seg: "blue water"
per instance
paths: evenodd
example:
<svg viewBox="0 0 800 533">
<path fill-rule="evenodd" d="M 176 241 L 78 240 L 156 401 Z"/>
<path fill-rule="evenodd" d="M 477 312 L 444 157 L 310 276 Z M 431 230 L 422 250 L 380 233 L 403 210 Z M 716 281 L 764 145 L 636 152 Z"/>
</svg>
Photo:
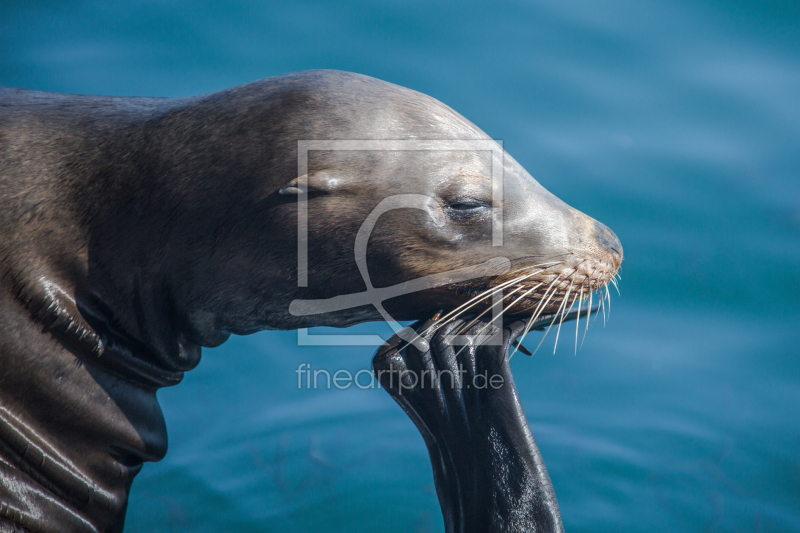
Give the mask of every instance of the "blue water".
<svg viewBox="0 0 800 533">
<path fill-rule="evenodd" d="M 800 240 L 800 5 L 795 1 L 580 0 L 500 3 L 362 2 L 58 2 L 26 0 L 0 4 L 0 84 L 53 91 L 124 95 L 180 96 L 206 92 L 273 75 L 310 68 L 334 68 L 364 73 L 430 94 L 455 108 L 494 137 L 550 191 L 616 230 L 625 248 L 620 298 L 614 295 L 609 323 L 594 322 L 578 356 L 568 340 L 531 358 L 515 357 L 513 367 L 525 408 L 554 484 L 567 531 L 800 531 Z M 295 370 L 303 361 L 317 368 L 360 370 L 370 365 L 372 347 L 298 347 L 295 332 L 267 332 L 238 338 L 205 353 L 201 364 L 177 387 L 159 392 L 170 432 L 170 452 L 163 462 L 146 466 L 133 486 L 127 532 L 310 531 L 442 531 L 426 450 L 413 425 L 382 390 L 298 390 Z M 370 334 L 387 330 L 369 323 L 356 329 Z"/>
</svg>

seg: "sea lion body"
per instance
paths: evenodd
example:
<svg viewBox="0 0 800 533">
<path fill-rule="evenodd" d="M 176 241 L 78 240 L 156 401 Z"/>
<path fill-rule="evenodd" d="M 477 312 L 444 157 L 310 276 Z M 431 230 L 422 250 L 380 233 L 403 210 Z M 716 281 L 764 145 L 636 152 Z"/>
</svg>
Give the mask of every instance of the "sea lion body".
<svg viewBox="0 0 800 533">
<path fill-rule="evenodd" d="M 354 241 L 365 218 L 388 195 L 411 194 L 432 198 L 426 209 L 395 209 L 378 218 L 365 253 L 376 288 L 468 266 L 502 256 L 510 261 L 512 272 L 399 297 L 385 303 L 396 320 L 426 317 L 536 264 L 555 263 L 525 281 L 532 291 L 515 310 L 534 309 L 546 287 L 553 286 L 551 312 L 571 287 L 597 288 L 610 280 L 623 256 L 618 240 L 611 231 L 552 196 L 506 154 L 504 162 L 503 247 L 492 246 L 492 159 L 481 151 L 318 152 L 308 155 L 308 286 L 298 287 L 298 194 L 298 141 L 312 139 L 488 140 L 483 132 L 448 107 L 425 95 L 365 76 L 333 71 L 310 71 L 263 80 L 204 96 L 174 99 L 93 97 L 0 88 L 0 521 L 34 531 L 121 531 L 130 485 L 143 462 L 162 459 L 167 447 L 166 427 L 154 391 L 175 384 L 199 362 L 201 346 L 218 346 L 231 334 L 322 325 L 341 326 L 382 318 L 372 305 L 301 317 L 287 311 L 294 300 L 320 300 L 365 289 L 353 257 Z"/>
</svg>

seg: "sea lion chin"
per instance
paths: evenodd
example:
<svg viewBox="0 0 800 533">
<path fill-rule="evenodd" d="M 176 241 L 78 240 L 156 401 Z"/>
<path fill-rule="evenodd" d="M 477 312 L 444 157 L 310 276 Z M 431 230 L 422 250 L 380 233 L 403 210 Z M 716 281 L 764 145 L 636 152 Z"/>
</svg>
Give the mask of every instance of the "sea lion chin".
<svg viewBox="0 0 800 533">
<path fill-rule="evenodd" d="M 488 290 L 509 287 L 520 298 L 507 314 L 556 311 L 564 301 L 607 284 L 619 268 L 623 250 L 612 231 L 554 197 L 475 125 L 432 97 L 365 76 L 337 71 L 308 71 L 262 80 L 202 96 L 172 99 L 99 97 L 0 89 L 0 450 L 0 503 L 0 519 L 31 530 L 121 531 L 130 485 L 142 462 L 161 459 L 166 451 L 166 429 L 154 390 L 177 382 L 200 361 L 200 348 L 220 345 L 231 334 L 322 325 L 343 326 L 385 317 L 369 303 L 326 312 L 299 314 L 288 311 L 294 301 L 322 301 L 366 290 L 355 244 L 366 219 L 388 197 L 410 195 L 422 203 L 387 210 L 375 219 L 362 252 L 373 288 L 391 287 L 504 259 L 508 269 L 399 294 L 382 304 L 396 320 L 427 318 L 440 309 L 453 310 L 473 299 L 480 310 Z M 297 175 L 300 140 L 431 141 L 428 150 L 310 150 L 305 174 Z M 308 244 L 305 269 L 298 269 L 298 241 Z M 475 149 L 446 148 L 449 141 L 476 141 Z"/>
</svg>

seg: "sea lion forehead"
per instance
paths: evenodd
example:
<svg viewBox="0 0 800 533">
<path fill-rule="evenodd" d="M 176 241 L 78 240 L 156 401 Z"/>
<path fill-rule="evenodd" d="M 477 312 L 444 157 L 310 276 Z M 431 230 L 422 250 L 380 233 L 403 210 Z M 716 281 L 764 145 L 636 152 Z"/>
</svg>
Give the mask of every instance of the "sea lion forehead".
<svg viewBox="0 0 800 533">
<path fill-rule="evenodd" d="M 312 70 L 281 77 L 280 83 L 283 96 L 292 101 L 303 100 L 306 106 L 294 106 L 297 118 L 312 125 L 308 133 L 327 134 L 325 138 L 354 139 L 488 139 L 487 135 L 465 118 L 438 100 L 416 91 L 361 74 L 331 70 Z"/>
</svg>

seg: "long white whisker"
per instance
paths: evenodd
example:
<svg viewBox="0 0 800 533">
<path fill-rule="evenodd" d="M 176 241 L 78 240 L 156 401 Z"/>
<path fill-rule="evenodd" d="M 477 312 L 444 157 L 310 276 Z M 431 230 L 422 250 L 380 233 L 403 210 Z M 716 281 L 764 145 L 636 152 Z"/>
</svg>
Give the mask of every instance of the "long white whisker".
<svg viewBox="0 0 800 533">
<path fill-rule="evenodd" d="M 586 324 L 585 328 L 584 335 L 581 342 L 581 349 L 585 339 L 586 335 L 588 331 L 589 324 L 589 320 L 592 306 L 592 299 L 593 291 L 591 291 L 591 280 L 589 287 L 590 290 L 588 300 L 588 304 L 586 314 Z"/>
<path fill-rule="evenodd" d="M 575 300 L 575 296 L 569 306 L 565 306 L 560 318 L 557 333 L 556 339 L 554 345 L 554 353 L 555 355 L 560 334 L 560 328 L 562 324 L 567 312 L 574 306 Z M 585 261 L 584 260 L 574 267 L 572 272 L 569 277 L 570 279 L 570 285 L 569 285 L 564 298 L 564 302 L 568 302 L 571 291 L 574 281 L 574 276 L 577 272 L 580 267 Z"/>
<path fill-rule="evenodd" d="M 580 289 L 578 304 L 578 309 L 576 317 L 576 325 L 575 348 L 575 356 L 577 355 L 578 339 L 579 326 L 581 309 L 581 305 L 583 301 L 583 284 L 581 284 Z"/>
<path fill-rule="evenodd" d="M 514 302 L 502 309 L 500 313 L 490 321 L 478 332 L 477 336 L 479 339 L 482 334 L 493 322 L 502 317 L 503 314 L 512 307 L 518 302 L 535 290 L 540 284 L 535 287 L 529 290 L 525 293 L 517 298 Z M 474 319 L 470 325 L 474 323 L 478 319 Z M 463 332 L 468 328 L 460 330 Z M 460 350 L 456 355 L 462 351 Z"/>
<path fill-rule="evenodd" d="M 504 312 L 509 309 L 515 305 L 524 298 L 528 296 L 529 294 L 542 285 L 543 285 L 543 282 L 542 282 L 533 287 L 521 295 L 504 310 Z"/>
<path fill-rule="evenodd" d="M 540 302 L 527 324 L 522 336 L 518 342 L 518 345 L 521 345 L 535 320 L 545 308 L 556 291 L 552 292 L 549 297 L 547 296 L 562 276 L 559 274 L 550 285 L 544 293 Z M 510 359 L 518 349 L 516 346 L 514 351 L 509 358 Z"/>
<path fill-rule="evenodd" d="M 421 336 L 421 334 L 430 334 L 436 332 L 447 324 L 457 319 L 464 313 L 487 298 L 492 297 L 509 285 L 519 281 L 526 276 L 521 276 L 503 283 L 496 287 L 488 289 L 484 291 L 469 301 L 442 318 L 423 332 L 418 333 L 417 336 Z M 487 310 L 492 308 L 491 305 Z"/>
<path fill-rule="evenodd" d="M 475 305 L 481 300 L 493 295 L 502 290 L 507 286 L 519 280 L 523 276 L 515 278 L 496 287 L 488 289 L 484 291 L 447 315 L 441 318 L 424 331 L 416 332 L 413 338 L 399 349 L 400 350 L 411 344 L 424 335 L 430 334 L 438 330 L 451 321 L 456 319 L 461 313 L 465 312 Z M 446 317 L 452 315 L 468 305 L 470 306 L 457 315 L 447 320 Z M 491 309 L 491 305 L 487 310 Z"/>
<path fill-rule="evenodd" d="M 596 266 L 593 270 L 591 274 L 588 279 L 589 285 L 588 289 L 590 301 L 591 301 L 592 295 L 595 289 L 592 288 L 592 284 L 598 267 Z M 588 321 L 587 323 L 587 330 L 588 328 Z"/>
<path fill-rule="evenodd" d="M 498 286 L 489 288 L 477 295 L 439 319 L 438 321 L 430 326 L 424 331 L 417 332 L 415 336 L 406 345 L 415 341 L 423 335 L 431 334 L 437 331 L 449 323 L 455 320 L 461 315 L 482 301 L 493 296 L 498 292 L 513 284 L 523 281 L 552 267 L 563 263 L 565 261 L 554 261 L 556 262 L 543 263 L 536 265 L 525 267 L 527 269 L 532 268 L 545 267 L 531 273 L 524 274 L 502 283 Z"/>
<path fill-rule="evenodd" d="M 605 301 L 603 297 L 602 288 L 603 287 L 598 287 L 597 292 L 598 290 L 598 296 L 600 300 L 602 309 L 604 326 L 605 328 L 606 320 L 606 316 Z"/>
<path fill-rule="evenodd" d="M 564 299 L 554 315 L 553 319 L 547 329 L 539 344 L 535 350 L 534 349 L 533 355 L 535 355 L 542 344 L 559 315 L 563 307 L 566 303 L 566 299 Z"/>
<path fill-rule="evenodd" d="M 572 270 L 572 271 L 566 279 L 570 279 L 570 285 L 569 285 L 561 305 L 556 312 L 554 318 L 536 349 L 532 355 L 535 355 L 553 324 L 559 313 L 569 299 L 570 291 L 574 281 L 571 279 L 577 272 L 580 267 L 586 260 L 584 260 L 577 264 Z M 555 346 L 554 347 L 554 354 L 557 347 L 558 336 L 560 333 L 561 324 L 565 315 L 562 313 L 561 321 L 559 323 Z M 533 321 L 533 316 L 532 319 L 528 326 L 529 329 Z M 571 308 L 574 304 L 574 298 L 572 304 L 568 307 Z M 566 307 L 563 312 L 566 312 Z M 527 329 L 525 333 L 527 335 Z"/>
<path fill-rule="evenodd" d="M 480 302 L 480 301 L 490 297 L 513 283 L 521 281 L 525 276 L 519 276 L 501 284 L 495 287 L 488 288 L 452 311 L 443 317 L 435 324 L 431 326 L 430 330 L 439 328 L 457 317 L 457 315 L 461 314 Z M 429 333 L 430 331 L 425 332 Z"/>
<path fill-rule="evenodd" d="M 480 314 L 476 317 L 468 324 L 460 329 L 460 331 L 455 335 L 459 335 L 467 330 L 483 316 L 488 312 L 494 308 L 494 306 L 491 306 L 486 309 Z M 503 297 L 503 299 L 508 298 L 518 291 L 523 289 L 523 287 L 518 287 L 513 289 L 510 293 Z M 507 306 L 504 310 L 509 308 L 511 306 Z"/>
<path fill-rule="evenodd" d="M 456 318 L 481 301 L 493 295 L 497 292 L 502 290 L 506 287 L 524 280 L 544 271 L 553 266 L 563 263 L 563 261 L 560 262 L 546 263 L 527 268 L 535 268 L 547 265 L 548 266 L 535 272 L 523 275 L 517 277 L 502 283 L 496 287 L 490 288 L 484 291 L 450 312 L 439 320 L 436 324 L 432 325 L 425 333 L 428 334 L 440 328 Z"/>
<path fill-rule="evenodd" d="M 563 322 L 564 317 L 566 312 L 570 309 L 574 303 L 573 300 L 573 304 L 564 307 L 564 311 L 562 312 L 557 331 L 557 334 L 554 346 L 554 354 L 555 354 L 560 333 L 560 328 Z M 568 301 L 571 289 L 573 283 L 571 281 L 569 286 L 565 295 L 564 302 Z"/>
</svg>

